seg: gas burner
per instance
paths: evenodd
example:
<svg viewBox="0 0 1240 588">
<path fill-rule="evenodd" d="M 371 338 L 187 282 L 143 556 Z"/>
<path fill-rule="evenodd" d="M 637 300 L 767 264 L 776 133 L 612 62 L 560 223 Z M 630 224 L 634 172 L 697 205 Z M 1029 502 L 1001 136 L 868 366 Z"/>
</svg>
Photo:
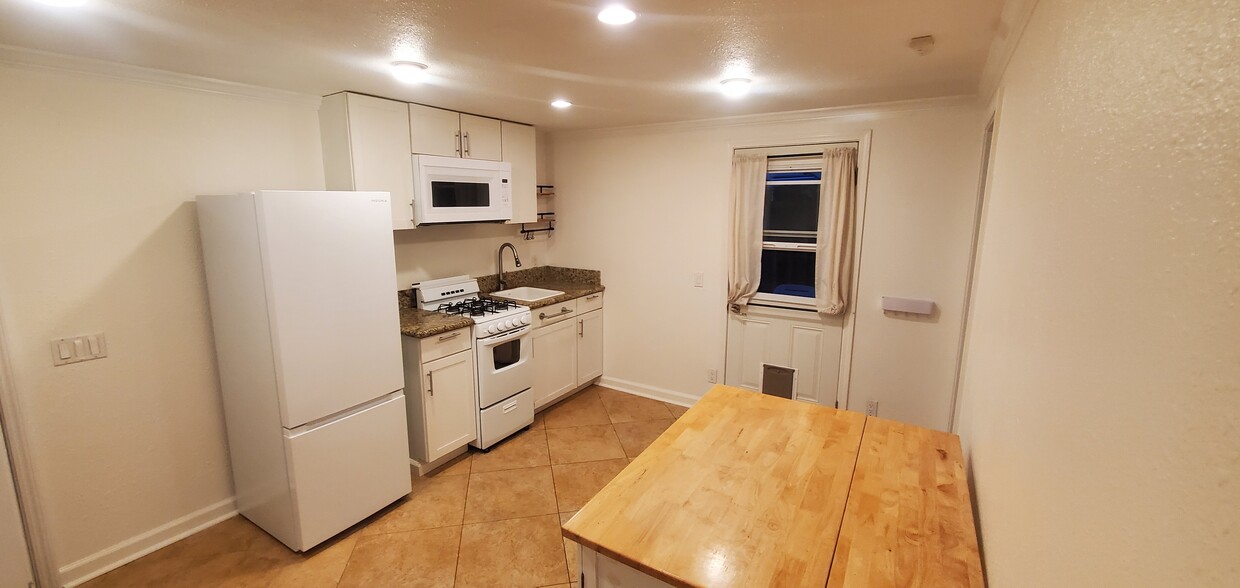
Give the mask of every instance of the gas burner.
<svg viewBox="0 0 1240 588">
<path fill-rule="evenodd" d="M 456 302 L 437 305 L 435 310 L 449 314 L 476 317 L 481 317 L 518 308 L 515 304 L 509 302 L 496 300 L 473 298 L 470 298 Z"/>
</svg>

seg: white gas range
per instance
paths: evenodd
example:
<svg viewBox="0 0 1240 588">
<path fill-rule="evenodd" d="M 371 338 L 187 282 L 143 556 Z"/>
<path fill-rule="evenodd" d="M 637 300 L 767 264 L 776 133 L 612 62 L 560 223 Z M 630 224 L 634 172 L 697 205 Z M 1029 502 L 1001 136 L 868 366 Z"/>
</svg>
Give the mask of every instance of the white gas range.
<svg viewBox="0 0 1240 588">
<path fill-rule="evenodd" d="M 481 298 L 477 280 L 465 275 L 422 282 L 414 285 L 419 309 L 465 316 L 474 320 L 476 384 L 479 413 L 477 421 L 478 439 L 471 444 L 484 450 L 533 422 L 534 405 L 531 387 L 533 382 L 531 328 L 531 313 L 528 307 L 506 302 Z"/>
</svg>

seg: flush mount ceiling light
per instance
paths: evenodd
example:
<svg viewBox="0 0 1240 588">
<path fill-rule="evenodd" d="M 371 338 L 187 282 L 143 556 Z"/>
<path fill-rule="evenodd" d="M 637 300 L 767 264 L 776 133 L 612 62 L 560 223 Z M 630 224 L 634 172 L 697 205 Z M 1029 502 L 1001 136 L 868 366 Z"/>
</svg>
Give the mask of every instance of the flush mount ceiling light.
<svg viewBox="0 0 1240 588">
<path fill-rule="evenodd" d="M 570 107 L 573 105 L 570 101 L 562 99 L 557 99 L 551 102 L 551 104 L 554 107 L 560 109 L 565 109 Z"/>
<path fill-rule="evenodd" d="M 750 90 L 752 82 L 749 78 L 731 78 L 720 81 L 721 86 L 720 89 L 723 94 L 730 98 L 738 98 L 746 95 Z"/>
<path fill-rule="evenodd" d="M 406 83 L 417 83 L 423 81 L 425 77 L 425 73 L 428 68 L 426 64 L 410 61 L 394 61 L 391 65 L 393 76 L 400 81 Z"/>
<path fill-rule="evenodd" d="M 606 24 L 613 25 L 623 25 L 635 21 L 636 15 L 632 10 L 618 4 L 606 7 L 598 13 L 598 20 Z"/>
</svg>

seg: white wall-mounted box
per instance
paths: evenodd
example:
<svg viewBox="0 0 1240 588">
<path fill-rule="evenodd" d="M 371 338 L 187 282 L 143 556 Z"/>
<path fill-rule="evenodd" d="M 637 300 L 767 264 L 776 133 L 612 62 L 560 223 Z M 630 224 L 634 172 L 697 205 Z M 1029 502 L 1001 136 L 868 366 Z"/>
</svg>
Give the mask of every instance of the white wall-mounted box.
<svg viewBox="0 0 1240 588">
<path fill-rule="evenodd" d="M 882 307 L 884 312 L 898 312 L 923 315 L 929 315 L 934 313 L 935 302 L 931 300 L 882 296 Z"/>
</svg>

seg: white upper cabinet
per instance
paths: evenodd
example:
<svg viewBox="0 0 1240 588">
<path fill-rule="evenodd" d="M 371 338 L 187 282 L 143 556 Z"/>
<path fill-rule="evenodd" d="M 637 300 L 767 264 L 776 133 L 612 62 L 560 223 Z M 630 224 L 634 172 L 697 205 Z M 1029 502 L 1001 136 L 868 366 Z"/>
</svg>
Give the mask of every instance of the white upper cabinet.
<svg viewBox="0 0 1240 588">
<path fill-rule="evenodd" d="M 410 146 L 411 153 L 498 161 L 502 160 L 501 134 L 501 121 L 417 104 L 408 104 Z"/>
<path fill-rule="evenodd" d="M 456 112 L 417 104 L 408 104 L 409 129 L 411 153 L 455 157 L 462 157 L 462 143 L 460 115 Z"/>
<path fill-rule="evenodd" d="M 462 136 L 463 153 L 466 158 L 498 161 L 502 161 L 501 130 L 501 121 L 489 118 L 466 114 L 460 114 L 460 128 Z"/>
<path fill-rule="evenodd" d="M 320 120 L 326 188 L 332 190 L 385 191 L 391 194 L 393 229 L 414 229 L 412 217 L 413 181 L 412 161 L 410 155 L 409 110 L 406 103 L 350 93 L 339 93 L 325 97 L 320 107 Z"/>
<path fill-rule="evenodd" d="M 503 121 L 501 127 L 503 161 L 510 163 L 512 167 L 513 217 L 511 223 L 531 223 L 537 221 L 537 196 L 536 173 L 537 165 L 535 128 L 528 125 Z"/>
</svg>

